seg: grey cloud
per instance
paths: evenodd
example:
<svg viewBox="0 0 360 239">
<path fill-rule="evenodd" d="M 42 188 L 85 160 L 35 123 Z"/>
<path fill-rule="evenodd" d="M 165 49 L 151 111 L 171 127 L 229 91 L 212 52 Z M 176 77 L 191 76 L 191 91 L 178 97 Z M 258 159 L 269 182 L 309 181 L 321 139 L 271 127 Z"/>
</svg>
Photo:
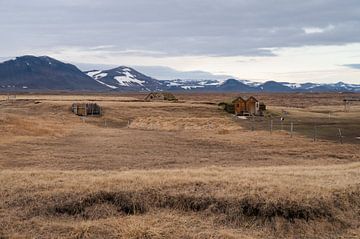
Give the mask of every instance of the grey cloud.
<svg viewBox="0 0 360 239">
<path fill-rule="evenodd" d="M 34 48 L 41 49 L 47 49 L 59 46 L 73 46 L 92 47 L 102 45 L 112 45 L 114 52 L 125 52 L 129 50 L 137 50 L 147 52 L 163 52 L 168 56 L 192 55 L 233 56 L 237 55 L 250 56 L 270 56 L 274 54 L 267 48 L 294 47 L 309 45 L 337 45 L 360 42 L 360 2 L 356 0 L 313 0 L 301 1 L 279 0 L 260 1 L 246 0 L 150 0 L 104 0 L 100 1 L 90 0 L 32 0 L 22 1 L 0 0 L 0 31 L 4 34 L 0 48 L 1 54 L 14 55 L 15 50 L 20 51 Z M 307 27 L 324 28 L 333 25 L 332 30 L 317 34 L 306 34 L 302 28 Z"/>
<path fill-rule="evenodd" d="M 181 79 L 202 80 L 223 80 L 231 78 L 235 78 L 233 76 L 225 75 L 218 75 L 203 71 L 180 71 L 173 69 L 169 67 L 157 66 L 131 66 L 135 69 L 143 73 L 153 77 L 160 80 Z"/>
<path fill-rule="evenodd" d="M 360 71 L 360 64 L 346 64 L 342 66 L 348 67 L 354 69 L 359 69 Z"/>
<path fill-rule="evenodd" d="M 161 80 L 180 79 L 203 80 L 223 80 L 231 78 L 236 78 L 229 75 L 217 74 L 213 74 L 209 72 L 201 71 L 180 71 L 169 67 L 159 66 L 138 66 L 129 66 L 135 69 L 142 73 L 157 79 Z M 107 70 L 113 68 L 118 67 L 118 65 L 96 64 L 92 64 L 72 62 L 74 64 L 82 70 L 84 71 L 95 70 Z"/>
</svg>

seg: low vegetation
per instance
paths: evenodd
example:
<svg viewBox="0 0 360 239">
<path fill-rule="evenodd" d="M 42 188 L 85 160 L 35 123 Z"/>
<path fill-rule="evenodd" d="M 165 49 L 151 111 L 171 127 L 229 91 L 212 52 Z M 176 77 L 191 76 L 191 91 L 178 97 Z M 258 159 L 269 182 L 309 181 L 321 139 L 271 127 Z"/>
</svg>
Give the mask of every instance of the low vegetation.
<svg viewBox="0 0 360 239">
<path fill-rule="evenodd" d="M 336 141 L 321 139 L 315 142 L 301 131 L 296 131 L 291 138 L 288 132 L 277 129 L 270 134 L 267 128 L 251 130 L 247 120 L 239 120 L 218 109 L 217 104 L 209 104 L 214 98 L 227 99 L 230 95 L 205 95 L 179 95 L 179 103 L 153 102 L 136 102 L 137 95 L 123 97 L 83 96 L 79 98 L 99 99 L 99 103 L 104 109 L 104 116 L 81 118 L 71 113 L 69 106 L 79 96 L 30 96 L 28 100 L 0 101 L 0 131 L 2 135 L 0 149 L 0 238 L 218 238 L 359 238 L 360 204 L 360 149 L 357 141 L 340 143 Z M 321 103 L 309 108 L 293 108 L 282 105 L 270 105 L 270 110 L 275 114 L 284 110 L 289 111 L 289 117 L 317 118 L 321 120 L 328 108 Z M 340 104 L 332 116 L 338 121 L 355 120 L 359 115 L 356 106 L 348 116 L 341 113 Z M 265 95 L 263 97 L 283 97 L 283 95 Z"/>
</svg>

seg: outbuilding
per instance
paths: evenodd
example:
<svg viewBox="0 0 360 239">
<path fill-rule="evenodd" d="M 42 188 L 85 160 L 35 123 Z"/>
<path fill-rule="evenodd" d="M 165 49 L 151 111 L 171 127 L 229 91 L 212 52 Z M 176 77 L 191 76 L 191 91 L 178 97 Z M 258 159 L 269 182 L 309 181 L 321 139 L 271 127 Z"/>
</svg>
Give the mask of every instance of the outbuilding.
<svg viewBox="0 0 360 239">
<path fill-rule="evenodd" d="M 233 99 L 233 103 L 235 107 L 235 114 L 238 115 L 261 115 L 259 114 L 260 108 L 260 104 L 258 100 L 253 96 L 248 97 L 250 98 L 240 96 L 234 100 Z"/>
<path fill-rule="evenodd" d="M 177 101 L 177 99 L 172 93 L 166 92 L 152 92 L 147 95 L 144 100 L 147 101 Z"/>
<path fill-rule="evenodd" d="M 80 116 L 97 115 L 101 115 L 102 113 L 102 109 L 98 104 L 94 103 L 73 103 L 72 106 L 72 112 L 77 115 Z"/>
<path fill-rule="evenodd" d="M 265 104 L 259 102 L 255 97 L 251 96 L 249 97 L 238 97 L 232 101 L 232 104 L 234 108 L 234 113 L 235 115 L 244 116 L 256 115 L 257 116 L 262 116 L 264 111 L 266 110 L 266 108 Z"/>
</svg>

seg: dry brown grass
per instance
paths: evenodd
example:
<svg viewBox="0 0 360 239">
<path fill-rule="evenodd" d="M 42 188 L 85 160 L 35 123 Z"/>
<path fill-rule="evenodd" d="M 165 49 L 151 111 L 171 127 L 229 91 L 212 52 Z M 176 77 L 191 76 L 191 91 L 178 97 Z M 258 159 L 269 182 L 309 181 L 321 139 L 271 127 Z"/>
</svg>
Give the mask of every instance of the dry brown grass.
<svg viewBox="0 0 360 239">
<path fill-rule="evenodd" d="M 343 233 L 349 228 L 356 227 L 358 218 L 360 193 L 359 182 L 359 162 L 346 165 L 309 167 L 299 166 L 241 168 L 224 168 L 214 167 L 198 169 L 129 171 L 120 172 L 110 171 L 49 171 L 23 170 L 19 171 L 5 170 L 1 173 L 0 181 L 4 186 L 1 190 L 1 195 L 5 199 L 1 207 L 8 213 L 1 223 L 12 228 L 20 228 L 25 234 L 40 235 L 45 228 L 55 228 L 62 237 L 69 237 L 81 229 L 84 224 L 92 225 L 94 232 L 88 231 L 90 238 L 96 233 L 110 236 L 116 228 L 100 226 L 105 220 L 113 224 L 119 221 L 127 222 L 122 230 L 132 231 L 135 235 L 126 237 L 137 238 L 136 235 L 144 233 L 144 228 L 135 229 L 133 223 L 144 223 L 146 233 L 153 233 L 150 238 L 172 237 L 181 238 L 185 235 L 197 237 L 201 234 L 198 227 L 202 228 L 202 232 L 219 238 L 223 236 L 215 232 L 220 229 L 225 233 L 238 237 L 242 231 L 255 232 L 262 236 L 308 237 L 312 236 L 324 238 Z M 176 226 L 184 217 L 192 222 L 177 232 Z M 171 217 L 172 221 L 166 221 Z"/>
<path fill-rule="evenodd" d="M 297 134 L 292 138 L 284 132 L 249 131 L 238 121 L 218 110 L 216 106 L 198 103 L 209 99 L 195 95 L 178 97 L 189 100 L 183 103 L 162 103 L 126 102 L 107 100 L 105 96 L 76 96 L 67 95 L 65 100 L 42 96 L 41 104 L 35 99 L 27 100 L 23 94 L 24 99 L 11 102 L 0 102 L 0 172 L 0 238 L 212 238 L 358 238 L 360 234 L 360 149 L 358 144 L 340 144 L 329 141 L 314 142 L 310 139 Z M 71 114 L 69 107 L 70 102 L 90 97 L 93 101 L 101 97 L 105 116 L 83 119 Z M 327 106 L 307 109 L 289 109 L 293 114 L 318 116 Z M 344 117 L 340 111 L 333 117 Z M 316 95 L 316 99 L 330 97 Z M 357 117 L 357 112 L 350 117 Z"/>
<path fill-rule="evenodd" d="M 133 120 L 129 126 L 129 127 L 134 129 L 155 130 L 175 131 L 188 130 L 228 130 L 228 131 L 232 130 L 236 131 L 241 129 L 240 125 L 230 121 L 223 117 L 209 117 L 205 118 L 195 117 L 187 117 L 183 118 L 175 117 L 164 117 L 160 116 L 156 117 L 149 117 L 140 117 Z"/>
</svg>

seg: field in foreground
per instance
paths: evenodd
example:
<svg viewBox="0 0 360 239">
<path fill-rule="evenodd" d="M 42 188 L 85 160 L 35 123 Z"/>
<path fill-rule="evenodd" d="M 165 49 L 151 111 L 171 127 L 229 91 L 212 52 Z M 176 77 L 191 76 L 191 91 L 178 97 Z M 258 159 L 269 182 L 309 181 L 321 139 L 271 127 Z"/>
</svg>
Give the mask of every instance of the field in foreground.
<svg viewBox="0 0 360 239">
<path fill-rule="evenodd" d="M 248 121 L 236 120 L 210 104 L 232 96 L 226 95 L 182 95 L 179 103 L 156 103 L 136 102 L 141 96 L 57 95 L 23 95 L 15 101 L 0 101 L 0 215 L 0 238 L 223 238 L 360 238 L 360 147 L 356 140 L 344 144 L 321 139 L 315 143 L 299 130 L 291 139 L 287 131 L 275 131 L 271 134 L 260 125 L 254 132 L 250 130 Z M 287 95 L 260 95 L 274 113 L 284 109 L 294 118 L 305 121 L 312 117 L 322 121 L 322 112 L 334 109 L 333 116 L 340 123 L 349 119 L 355 125 L 359 124 L 360 109 L 355 105 L 350 113 L 341 113 L 341 103 L 336 105 L 338 95 L 306 95 L 307 99 L 317 99 L 308 107 L 294 108 L 290 106 L 291 98 Z M 98 101 L 104 108 L 105 116 L 81 118 L 72 114 L 69 108 L 72 101 L 91 100 Z M 285 101 L 277 98 L 290 99 Z"/>
</svg>

